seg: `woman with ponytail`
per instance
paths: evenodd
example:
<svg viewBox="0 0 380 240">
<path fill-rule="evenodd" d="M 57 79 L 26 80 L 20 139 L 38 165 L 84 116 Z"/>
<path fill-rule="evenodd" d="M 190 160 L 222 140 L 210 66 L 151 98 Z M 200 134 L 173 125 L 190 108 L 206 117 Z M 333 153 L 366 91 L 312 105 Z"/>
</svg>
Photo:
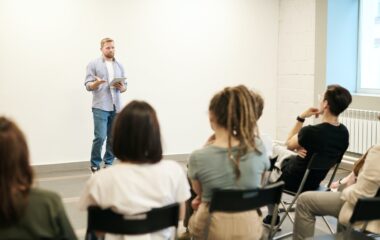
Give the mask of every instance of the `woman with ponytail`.
<svg viewBox="0 0 380 240">
<path fill-rule="evenodd" d="M 190 234 L 197 239 L 205 239 L 205 229 L 208 228 L 208 239 L 260 239 L 262 231 L 261 218 L 256 211 L 251 211 L 239 213 L 214 213 L 208 227 L 208 221 L 209 214 L 208 210 L 213 191 L 219 189 L 250 189 L 260 187 L 263 174 L 269 167 L 269 161 L 262 143 L 258 137 L 258 131 L 256 122 L 257 116 L 255 97 L 252 92 L 243 85 L 233 87 L 228 87 L 216 94 L 211 100 L 209 107 L 209 114 L 210 124 L 215 136 L 212 142 L 201 149 L 193 152 L 190 157 L 188 174 L 197 197 L 193 203 L 194 212 L 190 220 L 189 226 Z"/>
</svg>

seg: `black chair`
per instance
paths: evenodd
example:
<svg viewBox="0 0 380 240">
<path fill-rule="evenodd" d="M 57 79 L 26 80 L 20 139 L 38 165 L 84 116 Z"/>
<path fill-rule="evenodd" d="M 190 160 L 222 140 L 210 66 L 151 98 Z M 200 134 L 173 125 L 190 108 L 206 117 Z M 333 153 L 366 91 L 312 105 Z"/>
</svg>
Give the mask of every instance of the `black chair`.
<svg viewBox="0 0 380 240">
<path fill-rule="evenodd" d="M 334 179 L 338 168 L 343 157 L 343 154 L 334 157 L 328 156 L 328 157 L 321 153 L 314 153 L 309 162 L 297 192 L 290 191 L 285 189 L 283 192 L 294 197 L 291 202 L 287 207 L 285 201 L 279 201 L 284 209 L 282 212 L 285 212 L 284 216 L 281 218 L 279 223 L 274 230 L 274 232 L 278 232 L 286 217 L 289 217 L 290 221 L 294 224 L 294 218 L 289 213 L 294 211 L 293 206 L 297 200 L 299 196 L 304 190 L 305 183 L 308 179 L 310 173 L 314 171 L 323 172 L 328 172 L 333 166 L 334 169 L 332 174 L 326 187 L 321 186 L 315 191 L 330 191 L 330 186 Z M 289 232 L 273 238 L 276 240 L 286 238 L 292 235 L 294 232 Z M 333 233 L 333 229 L 324 217 L 322 218 L 328 227 L 331 233 Z"/>
<path fill-rule="evenodd" d="M 380 197 L 374 197 L 372 198 L 366 198 L 358 199 L 349 222 L 350 223 L 346 230 L 346 231 L 332 235 L 317 236 L 315 239 L 323 240 L 324 239 L 328 240 L 331 239 L 359 240 L 374 239 L 374 238 L 366 235 L 365 232 L 368 222 L 374 220 L 380 220 Z M 363 227 L 358 231 L 354 230 L 352 226 L 354 223 L 360 221 L 364 221 Z"/>
<path fill-rule="evenodd" d="M 113 212 L 111 209 L 102 209 L 98 207 L 92 206 L 88 208 L 88 214 L 86 240 L 104 239 L 104 236 L 97 236 L 96 232 L 117 234 L 124 235 L 134 235 L 151 233 L 160 230 L 173 226 L 175 227 L 175 234 L 177 234 L 177 230 L 179 218 L 179 204 L 175 203 L 161 208 L 155 208 L 147 212 L 139 214 L 127 216 Z"/>
<path fill-rule="evenodd" d="M 228 190 L 219 190 L 214 192 L 210 205 L 209 209 L 210 215 L 214 212 L 222 212 L 233 213 L 254 210 L 260 211 L 260 207 L 266 206 L 269 204 L 273 204 L 277 207 L 281 199 L 282 192 L 284 184 L 283 182 L 279 182 L 274 184 L 268 185 L 262 188 L 245 190 L 236 190 L 232 189 Z M 273 237 L 272 236 L 272 232 L 274 224 L 273 221 L 269 234 L 269 238 Z"/>
</svg>

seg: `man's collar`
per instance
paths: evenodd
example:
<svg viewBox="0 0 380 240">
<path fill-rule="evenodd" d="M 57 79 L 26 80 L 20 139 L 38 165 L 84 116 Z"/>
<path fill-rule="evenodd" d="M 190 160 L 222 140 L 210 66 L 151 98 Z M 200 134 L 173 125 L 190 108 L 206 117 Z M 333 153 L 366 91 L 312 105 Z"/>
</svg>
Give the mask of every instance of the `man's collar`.
<svg viewBox="0 0 380 240">
<path fill-rule="evenodd" d="M 104 56 L 102 55 L 101 57 L 103 62 L 107 61 L 106 60 Z M 112 60 L 112 61 L 116 61 L 114 56 Z"/>
</svg>

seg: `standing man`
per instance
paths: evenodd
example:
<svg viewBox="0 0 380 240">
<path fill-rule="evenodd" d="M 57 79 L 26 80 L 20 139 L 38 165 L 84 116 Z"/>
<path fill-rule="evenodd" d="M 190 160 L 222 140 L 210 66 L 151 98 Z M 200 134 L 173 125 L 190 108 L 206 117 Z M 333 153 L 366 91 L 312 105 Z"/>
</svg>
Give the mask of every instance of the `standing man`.
<svg viewBox="0 0 380 240">
<path fill-rule="evenodd" d="M 120 93 L 126 92 L 126 86 L 124 82 L 120 82 L 110 86 L 111 81 L 115 78 L 125 78 L 124 68 L 114 57 L 115 52 L 114 41 L 108 37 L 101 40 L 101 48 L 102 56 L 94 60 L 88 64 L 85 82 L 85 88 L 93 93 L 92 109 L 94 124 L 94 138 L 91 153 L 91 171 L 94 173 L 99 170 L 102 159 L 101 153 L 104 142 L 107 138 L 106 145 L 106 150 L 103 159 L 105 168 L 113 164 L 114 157 L 112 152 L 111 137 L 112 124 L 117 112 L 119 112 L 121 108 Z"/>
</svg>

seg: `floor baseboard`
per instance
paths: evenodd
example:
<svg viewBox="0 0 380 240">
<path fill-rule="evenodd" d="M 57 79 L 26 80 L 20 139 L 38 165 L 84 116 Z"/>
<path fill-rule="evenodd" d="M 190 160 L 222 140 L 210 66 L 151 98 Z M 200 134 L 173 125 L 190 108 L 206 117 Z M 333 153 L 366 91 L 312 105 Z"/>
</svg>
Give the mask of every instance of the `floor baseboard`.
<svg viewBox="0 0 380 240">
<path fill-rule="evenodd" d="M 62 163 L 54 164 L 38 165 L 32 166 L 35 173 L 37 174 L 41 174 L 54 172 L 73 171 L 78 170 L 89 169 L 90 165 L 90 161 L 80 161 L 82 162 L 78 162 Z M 189 155 L 190 154 L 172 154 L 170 155 L 164 155 L 163 158 L 177 161 L 181 163 L 186 163 L 188 159 Z"/>
</svg>

